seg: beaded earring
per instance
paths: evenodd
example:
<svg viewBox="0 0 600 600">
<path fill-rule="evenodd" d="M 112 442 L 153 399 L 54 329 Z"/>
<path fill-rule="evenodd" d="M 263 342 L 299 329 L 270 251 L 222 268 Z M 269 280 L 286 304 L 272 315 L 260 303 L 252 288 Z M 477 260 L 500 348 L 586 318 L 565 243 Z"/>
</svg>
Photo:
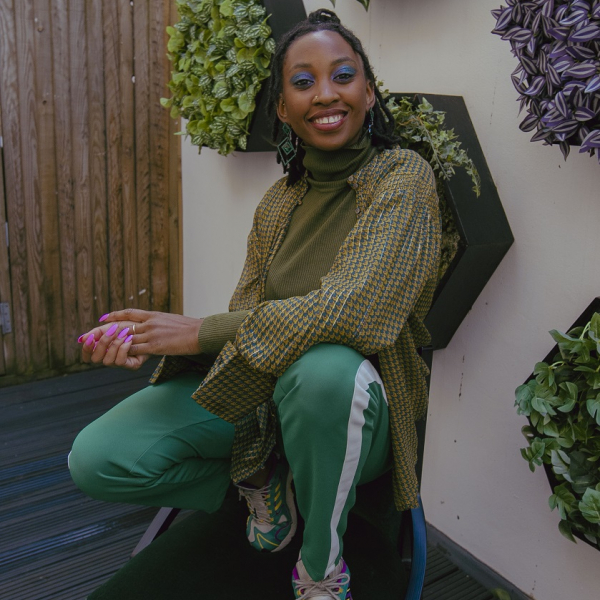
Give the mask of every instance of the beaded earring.
<svg viewBox="0 0 600 600">
<path fill-rule="evenodd" d="M 283 123 L 282 130 L 283 128 L 284 138 L 277 146 L 278 153 L 285 168 L 287 168 L 290 163 L 295 157 L 297 152 L 292 140 L 292 130 L 287 123 Z"/>
<path fill-rule="evenodd" d="M 369 114 L 368 131 L 369 137 L 372 137 L 372 131 L 374 120 L 374 113 L 373 108 L 369 109 Z"/>
</svg>

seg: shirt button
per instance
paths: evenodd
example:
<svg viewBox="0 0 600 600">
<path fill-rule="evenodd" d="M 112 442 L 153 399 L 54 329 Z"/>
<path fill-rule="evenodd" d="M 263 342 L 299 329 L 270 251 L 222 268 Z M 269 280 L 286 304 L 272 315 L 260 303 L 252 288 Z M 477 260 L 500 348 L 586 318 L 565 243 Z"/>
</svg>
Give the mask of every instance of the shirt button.
<svg viewBox="0 0 600 600">
<path fill-rule="evenodd" d="M 361 212 L 361 209 L 360 208 L 356 208 L 355 211 L 355 212 L 358 216 Z"/>
<path fill-rule="evenodd" d="M 354 177 L 352 174 L 348 179 L 347 181 L 350 183 L 352 183 L 354 181 Z"/>
</svg>

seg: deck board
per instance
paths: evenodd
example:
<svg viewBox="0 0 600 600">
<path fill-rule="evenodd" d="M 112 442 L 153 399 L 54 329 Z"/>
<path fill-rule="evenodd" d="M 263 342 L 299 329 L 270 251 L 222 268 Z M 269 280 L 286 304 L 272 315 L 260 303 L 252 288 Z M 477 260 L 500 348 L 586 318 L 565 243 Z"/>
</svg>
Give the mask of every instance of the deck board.
<svg viewBox="0 0 600 600">
<path fill-rule="evenodd" d="M 155 514 L 157 509 L 95 501 L 83 495 L 71 481 L 66 464 L 67 456 L 76 434 L 87 424 L 126 397 L 146 385 L 155 363 L 147 365 L 138 373 L 107 369 L 101 369 L 0 389 L 2 416 L 0 423 L 0 596 L 3 600 L 81 600 L 105 582 L 125 563 Z M 492 594 L 462 572 L 435 548 L 430 547 L 423 600 L 491 600 Z"/>
</svg>

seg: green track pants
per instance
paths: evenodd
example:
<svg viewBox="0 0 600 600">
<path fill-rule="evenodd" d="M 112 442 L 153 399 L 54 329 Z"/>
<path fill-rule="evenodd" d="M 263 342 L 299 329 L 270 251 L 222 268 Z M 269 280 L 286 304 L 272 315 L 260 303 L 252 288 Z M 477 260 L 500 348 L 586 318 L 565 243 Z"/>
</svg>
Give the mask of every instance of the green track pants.
<svg viewBox="0 0 600 600">
<path fill-rule="evenodd" d="M 341 557 L 348 512 L 354 503 L 356 485 L 375 479 L 392 465 L 387 402 L 380 377 L 370 362 L 349 347 L 321 344 L 310 349 L 279 378 L 273 396 L 281 429 L 282 449 L 293 473 L 298 508 L 306 523 L 301 553 L 304 564 L 313 580 L 323 579 Z M 127 398 L 83 430 L 76 438 L 69 459 L 71 474 L 78 487 L 94 498 L 111 501 L 212 511 L 220 507 L 230 483 L 229 471 L 234 426 L 206 411 L 190 397 L 199 384 L 198 374 L 184 373 L 171 380 L 147 388 Z"/>
</svg>

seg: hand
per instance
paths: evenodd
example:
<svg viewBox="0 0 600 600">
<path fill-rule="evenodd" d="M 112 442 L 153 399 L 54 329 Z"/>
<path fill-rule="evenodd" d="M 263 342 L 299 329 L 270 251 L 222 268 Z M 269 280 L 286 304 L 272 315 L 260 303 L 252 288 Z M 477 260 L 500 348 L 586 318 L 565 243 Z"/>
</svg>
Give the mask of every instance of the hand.
<svg viewBox="0 0 600 600">
<path fill-rule="evenodd" d="M 128 351 L 132 348 L 133 338 L 128 327 L 121 327 L 116 323 L 108 323 L 82 335 L 78 340 L 82 345 L 82 360 L 86 363 L 103 364 L 109 367 L 119 367 L 131 370 L 138 370 L 151 355 L 129 356 Z"/>
<path fill-rule="evenodd" d="M 139 368 L 151 354 L 166 355 L 194 355 L 200 352 L 198 344 L 198 332 L 203 320 L 174 314 L 134 309 L 128 309 L 110 313 L 100 318 L 104 324 L 81 336 L 80 340 L 83 344 L 82 354 L 84 362 L 102 363 L 109 366 L 122 366 L 126 368 Z M 94 343 L 87 343 L 93 333 Z M 125 334 L 121 333 L 127 328 L 130 330 Z M 134 361 L 127 360 L 131 358 L 142 359 Z M 129 339 L 129 335 L 133 336 L 127 343 L 123 341 Z"/>
</svg>

